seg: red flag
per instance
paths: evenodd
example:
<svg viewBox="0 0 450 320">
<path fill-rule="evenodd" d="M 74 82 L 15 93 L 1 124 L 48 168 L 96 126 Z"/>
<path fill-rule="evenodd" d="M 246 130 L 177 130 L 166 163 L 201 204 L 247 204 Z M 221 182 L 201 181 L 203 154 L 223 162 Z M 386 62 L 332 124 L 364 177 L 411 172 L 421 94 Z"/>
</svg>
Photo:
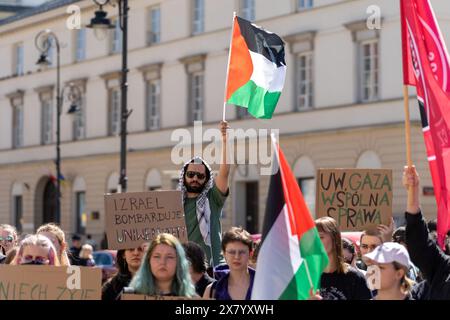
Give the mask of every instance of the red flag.
<svg viewBox="0 0 450 320">
<path fill-rule="evenodd" d="M 400 0 L 401 14 L 404 84 L 416 86 L 428 159 L 438 208 L 437 219 L 438 243 L 443 248 L 445 235 L 450 228 L 450 192 L 450 78 L 450 67 L 448 53 L 441 33 L 429 0 Z"/>
</svg>

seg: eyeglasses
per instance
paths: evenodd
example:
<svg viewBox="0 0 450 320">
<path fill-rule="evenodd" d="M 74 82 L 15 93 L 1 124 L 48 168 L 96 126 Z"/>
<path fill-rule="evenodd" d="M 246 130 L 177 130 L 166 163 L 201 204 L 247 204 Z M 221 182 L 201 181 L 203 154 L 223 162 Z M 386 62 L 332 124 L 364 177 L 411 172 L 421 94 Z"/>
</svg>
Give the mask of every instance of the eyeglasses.
<svg viewBox="0 0 450 320">
<path fill-rule="evenodd" d="M 187 171 L 186 174 L 187 177 L 192 179 L 193 178 L 196 176 L 201 180 L 205 179 L 206 175 L 202 173 L 193 171 Z"/>
<path fill-rule="evenodd" d="M 248 251 L 244 250 L 227 250 L 224 252 L 229 255 L 234 257 L 234 256 L 238 255 L 240 258 L 240 256 L 244 256 L 248 254 Z"/>
<path fill-rule="evenodd" d="M 13 242 L 14 240 L 14 238 L 10 235 L 9 235 L 5 237 L 0 236 L 0 242 L 2 241 L 9 242 Z"/>
</svg>

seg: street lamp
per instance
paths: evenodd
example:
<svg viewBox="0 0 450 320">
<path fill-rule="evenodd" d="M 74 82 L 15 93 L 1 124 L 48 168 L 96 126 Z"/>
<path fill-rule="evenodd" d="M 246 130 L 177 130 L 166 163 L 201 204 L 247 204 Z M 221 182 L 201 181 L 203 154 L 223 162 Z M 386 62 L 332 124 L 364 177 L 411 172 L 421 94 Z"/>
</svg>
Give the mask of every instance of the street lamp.
<svg viewBox="0 0 450 320">
<path fill-rule="evenodd" d="M 127 89 L 128 85 L 127 80 L 127 75 L 128 71 L 127 64 L 127 44 L 128 22 L 128 13 L 129 9 L 128 4 L 128 0 L 117 0 L 119 15 L 119 25 L 122 32 L 122 58 L 121 81 L 121 130 L 120 134 L 121 138 L 120 157 L 120 175 L 118 192 L 126 192 L 127 188 L 126 160 L 127 150 L 126 148 L 127 144 L 127 121 L 130 114 L 127 108 Z M 107 12 L 103 11 L 103 6 L 109 3 L 112 0 L 93 0 L 99 7 L 91 21 L 86 27 L 94 29 L 94 33 L 100 30 L 102 33 L 106 30 L 116 28 L 111 23 L 110 19 L 107 18 Z"/>
<path fill-rule="evenodd" d="M 65 95 L 67 95 L 67 99 L 71 102 L 71 108 L 81 101 L 81 90 L 71 82 L 69 85 L 64 86 L 62 90 L 60 88 L 60 44 L 56 35 L 51 30 L 47 29 L 38 33 L 35 38 L 35 47 L 40 51 L 40 56 L 36 64 L 43 66 L 49 66 L 51 63 L 48 58 L 48 52 L 51 46 L 56 46 L 57 58 L 56 69 L 57 73 L 56 88 L 57 125 L 56 132 L 56 162 L 55 160 L 56 168 L 57 193 L 56 198 L 56 223 L 60 223 L 61 213 L 61 205 L 60 201 L 61 195 L 60 181 L 62 176 L 61 171 L 60 142 L 60 121 L 62 105 Z M 74 112 L 79 110 L 75 107 Z"/>
</svg>

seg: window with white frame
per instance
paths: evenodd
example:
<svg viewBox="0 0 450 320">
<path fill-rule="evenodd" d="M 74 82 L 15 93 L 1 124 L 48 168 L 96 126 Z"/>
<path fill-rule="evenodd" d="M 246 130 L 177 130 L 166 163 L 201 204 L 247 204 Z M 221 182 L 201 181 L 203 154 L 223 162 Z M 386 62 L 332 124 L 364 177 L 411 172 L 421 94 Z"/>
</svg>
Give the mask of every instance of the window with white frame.
<svg viewBox="0 0 450 320">
<path fill-rule="evenodd" d="M 12 187 L 12 194 L 11 192 L 12 199 L 12 224 L 16 227 L 19 232 L 22 231 L 23 215 L 23 188 L 24 184 L 20 182 L 15 182 Z"/>
<path fill-rule="evenodd" d="M 24 120 L 24 110 L 23 101 L 24 91 L 18 90 L 5 96 L 10 99 L 12 110 L 12 148 L 18 148 L 23 146 Z"/>
<path fill-rule="evenodd" d="M 147 40 L 147 44 L 149 45 L 153 44 L 158 43 L 161 41 L 161 13 L 160 8 L 161 7 L 157 6 L 155 7 L 151 7 L 148 12 L 148 23 Z"/>
<path fill-rule="evenodd" d="M 14 48 L 14 60 L 13 73 L 20 76 L 24 74 L 24 48 L 22 43 L 18 44 L 16 44 Z"/>
<path fill-rule="evenodd" d="M 255 19 L 255 0 L 240 0 L 240 9 L 239 7 L 240 16 L 245 19 L 250 21 L 254 21 Z"/>
<path fill-rule="evenodd" d="M 41 144 L 45 145 L 46 144 L 51 144 L 53 141 L 53 106 L 52 99 L 50 98 L 45 98 L 41 99 Z"/>
<path fill-rule="evenodd" d="M 315 171 L 315 167 L 311 158 L 307 156 L 303 156 L 298 159 L 294 165 L 294 173 L 306 203 L 312 215 L 315 216 L 316 186 Z"/>
<path fill-rule="evenodd" d="M 189 74 L 189 88 L 190 100 L 189 98 L 190 104 L 190 122 L 203 120 L 204 104 L 204 71 L 200 71 Z"/>
<path fill-rule="evenodd" d="M 161 87 L 161 83 L 159 79 L 155 79 L 153 80 L 148 80 L 146 83 L 146 124 L 147 130 L 156 130 L 160 128 L 160 107 Z"/>
<path fill-rule="evenodd" d="M 360 71 L 361 89 L 360 96 L 362 101 L 372 101 L 378 99 L 378 74 L 379 70 L 378 61 L 378 40 L 368 40 L 360 43 Z"/>
<path fill-rule="evenodd" d="M 114 28 L 111 34 L 111 43 L 110 52 L 111 54 L 120 53 L 122 49 L 122 31 L 120 27 L 120 19 L 115 19 L 113 23 L 114 24 Z"/>
<path fill-rule="evenodd" d="M 23 121 L 24 116 L 23 113 L 23 105 L 22 105 L 13 106 L 13 148 L 18 148 L 23 146 L 23 132 L 24 128 Z"/>
<path fill-rule="evenodd" d="M 120 92 L 120 88 L 116 87 L 117 88 L 113 88 L 109 89 L 109 122 L 108 120 L 109 126 L 109 135 L 118 135 L 120 132 L 120 125 L 121 127 L 120 118 L 120 108 L 121 102 L 120 104 L 121 97 Z"/>
<path fill-rule="evenodd" d="M 296 110 L 304 110 L 305 108 L 309 108 L 313 106 L 313 52 L 299 53 L 296 58 L 296 96 L 297 94 L 296 103 Z"/>
<path fill-rule="evenodd" d="M 79 62 L 80 61 L 85 60 L 86 56 L 86 28 L 82 28 L 78 30 L 75 30 L 75 61 Z"/>
<path fill-rule="evenodd" d="M 204 30 L 204 0 L 191 0 L 192 2 L 192 34 L 195 35 L 203 32 Z"/>
<path fill-rule="evenodd" d="M 73 117 L 73 140 L 79 140 L 84 139 L 86 135 L 85 116 L 85 100 L 83 96 L 80 103 L 79 110 L 79 111 L 74 114 Z"/>
<path fill-rule="evenodd" d="M 302 10 L 314 7 L 313 6 L 313 0 L 297 0 L 298 9 L 301 10 Z"/>
</svg>

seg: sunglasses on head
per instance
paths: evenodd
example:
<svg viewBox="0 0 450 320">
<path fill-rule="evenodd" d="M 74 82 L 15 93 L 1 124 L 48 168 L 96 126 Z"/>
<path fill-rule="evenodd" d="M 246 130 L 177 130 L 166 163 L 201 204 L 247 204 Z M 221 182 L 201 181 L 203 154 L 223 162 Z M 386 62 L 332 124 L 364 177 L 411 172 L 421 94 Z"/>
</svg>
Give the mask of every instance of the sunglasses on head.
<svg viewBox="0 0 450 320">
<path fill-rule="evenodd" d="M 186 174 L 187 177 L 192 179 L 193 178 L 196 176 L 198 177 L 198 179 L 202 180 L 207 176 L 204 174 L 199 172 L 191 171 L 187 171 Z"/>
</svg>

